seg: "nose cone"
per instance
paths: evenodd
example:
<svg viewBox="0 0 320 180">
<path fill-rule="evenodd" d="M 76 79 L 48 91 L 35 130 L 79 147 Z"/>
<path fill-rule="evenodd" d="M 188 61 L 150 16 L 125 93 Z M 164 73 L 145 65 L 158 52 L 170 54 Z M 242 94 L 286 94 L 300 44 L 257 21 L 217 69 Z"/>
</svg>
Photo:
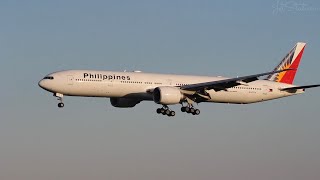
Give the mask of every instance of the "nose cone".
<svg viewBox="0 0 320 180">
<path fill-rule="evenodd" d="M 48 75 L 47 75 L 42 79 L 38 82 L 38 84 L 41 88 L 50 92 L 52 92 L 56 90 L 57 82 L 54 80 L 55 78 L 53 73 L 52 73 Z"/>
<path fill-rule="evenodd" d="M 42 88 L 44 88 L 44 84 L 43 80 L 40 80 L 38 83 L 38 85 Z"/>
<path fill-rule="evenodd" d="M 45 79 L 43 79 L 39 81 L 38 84 L 42 89 L 47 90 L 48 90 L 48 81 Z"/>
</svg>

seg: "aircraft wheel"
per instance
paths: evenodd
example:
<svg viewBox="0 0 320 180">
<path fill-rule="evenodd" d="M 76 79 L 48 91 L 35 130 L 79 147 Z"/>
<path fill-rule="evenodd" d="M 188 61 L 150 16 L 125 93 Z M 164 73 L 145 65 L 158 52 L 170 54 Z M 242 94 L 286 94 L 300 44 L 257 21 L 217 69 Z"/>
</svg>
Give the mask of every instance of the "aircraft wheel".
<svg viewBox="0 0 320 180">
<path fill-rule="evenodd" d="M 185 107 L 185 112 L 190 113 L 190 107 Z"/>
<path fill-rule="evenodd" d="M 181 112 L 186 112 L 186 107 L 181 107 Z"/>
<path fill-rule="evenodd" d="M 162 108 L 160 110 L 161 114 L 165 115 L 166 114 L 166 110 Z"/>
<path fill-rule="evenodd" d="M 64 106 L 64 103 L 58 103 L 58 107 L 61 108 L 65 107 Z"/>
<path fill-rule="evenodd" d="M 195 109 L 195 113 L 194 111 L 195 115 L 199 115 L 200 114 L 200 110 L 199 109 Z"/>
<path fill-rule="evenodd" d="M 168 108 L 165 112 L 166 116 L 167 114 L 169 117 L 171 112 Z"/>
<path fill-rule="evenodd" d="M 175 111 L 171 111 L 169 115 L 170 116 L 175 116 Z"/>
<path fill-rule="evenodd" d="M 159 114 L 161 113 L 161 108 L 159 108 L 155 111 Z"/>
<path fill-rule="evenodd" d="M 190 113 L 194 114 L 195 113 L 195 109 L 193 108 L 191 108 L 190 111 Z"/>
</svg>

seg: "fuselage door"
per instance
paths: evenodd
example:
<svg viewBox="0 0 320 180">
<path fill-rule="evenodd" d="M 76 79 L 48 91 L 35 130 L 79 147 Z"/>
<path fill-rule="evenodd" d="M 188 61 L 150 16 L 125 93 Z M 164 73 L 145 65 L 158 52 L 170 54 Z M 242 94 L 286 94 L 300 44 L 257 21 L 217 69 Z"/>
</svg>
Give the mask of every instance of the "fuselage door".
<svg viewBox="0 0 320 180">
<path fill-rule="evenodd" d="M 67 77 L 68 85 L 73 85 L 73 80 L 74 80 L 72 75 L 68 75 Z"/>
<path fill-rule="evenodd" d="M 263 85 L 262 91 L 263 89 L 263 95 L 267 95 L 271 92 L 269 91 L 274 91 L 269 89 L 272 89 L 267 85 Z"/>
</svg>

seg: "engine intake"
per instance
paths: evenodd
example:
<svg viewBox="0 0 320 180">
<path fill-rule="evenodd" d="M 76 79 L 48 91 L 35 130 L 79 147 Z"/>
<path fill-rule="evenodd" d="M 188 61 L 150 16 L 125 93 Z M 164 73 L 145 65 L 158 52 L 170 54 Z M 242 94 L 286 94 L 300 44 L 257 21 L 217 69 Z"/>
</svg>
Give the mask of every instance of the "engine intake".
<svg viewBox="0 0 320 180">
<path fill-rule="evenodd" d="M 166 105 L 177 104 L 181 102 L 184 98 L 184 96 L 180 91 L 178 88 L 172 87 L 158 87 L 154 89 L 153 94 L 153 99 L 155 103 Z"/>
</svg>

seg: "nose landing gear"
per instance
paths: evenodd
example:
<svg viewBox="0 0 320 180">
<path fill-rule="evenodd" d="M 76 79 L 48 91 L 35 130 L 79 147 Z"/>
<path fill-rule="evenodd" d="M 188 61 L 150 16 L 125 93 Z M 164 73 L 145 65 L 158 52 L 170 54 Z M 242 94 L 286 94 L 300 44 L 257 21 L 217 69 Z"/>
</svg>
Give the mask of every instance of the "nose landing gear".
<svg viewBox="0 0 320 180">
<path fill-rule="evenodd" d="M 58 107 L 60 108 L 63 108 L 64 107 L 63 98 L 63 94 L 57 93 L 55 93 L 54 96 L 58 98 L 56 99 L 61 102 L 58 103 Z"/>
</svg>

